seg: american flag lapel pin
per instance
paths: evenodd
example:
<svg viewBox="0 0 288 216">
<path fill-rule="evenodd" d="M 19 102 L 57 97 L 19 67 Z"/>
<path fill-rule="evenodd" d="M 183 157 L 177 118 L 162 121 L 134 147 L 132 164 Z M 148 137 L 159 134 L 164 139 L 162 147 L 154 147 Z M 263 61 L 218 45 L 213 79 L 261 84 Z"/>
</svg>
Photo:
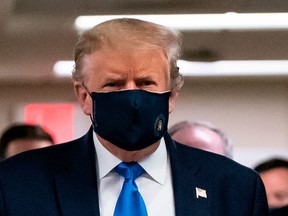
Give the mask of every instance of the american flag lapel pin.
<svg viewBox="0 0 288 216">
<path fill-rule="evenodd" d="M 202 197 L 203 198 L 207 198 L 207 193 L 205 189 L 202 189 L 197 187 L 195 188 L 196 190 L 196 198 Z"/>
</svg>

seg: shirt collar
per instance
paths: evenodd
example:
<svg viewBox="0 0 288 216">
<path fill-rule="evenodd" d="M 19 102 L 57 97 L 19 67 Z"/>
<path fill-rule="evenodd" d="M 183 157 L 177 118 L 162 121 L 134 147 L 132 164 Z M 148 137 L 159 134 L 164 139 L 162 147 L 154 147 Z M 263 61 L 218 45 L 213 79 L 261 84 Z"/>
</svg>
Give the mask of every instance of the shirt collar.
<svg viewBox="0 0 288 216">
<path fill-rule="evenodd" d="M 143 167 L 147 174 L 160 184 L 164 184 L 166 177 L 167 168 L 168 164 L 167 160 L 167 150 L 165 144 L 164 138 L 162 138 L 159 146 L 156 151 L 147 157 L 140 161 L 138 163 Z M 122 162 L 122 161 L 107 150 L 100 142 L 97 137 L 95 133 L 93 133 L 93 138 L 94 144 L 96 151 L 96 164 L 98 172 L 98 181 L 110 173 L 115 166 Z"/>
</svg>

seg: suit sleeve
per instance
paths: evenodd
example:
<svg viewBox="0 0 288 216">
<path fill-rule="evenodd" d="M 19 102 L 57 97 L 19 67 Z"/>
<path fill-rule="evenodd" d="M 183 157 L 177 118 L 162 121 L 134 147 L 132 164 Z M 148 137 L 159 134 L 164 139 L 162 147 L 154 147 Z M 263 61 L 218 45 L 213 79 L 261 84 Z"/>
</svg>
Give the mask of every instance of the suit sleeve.
<svg viewBox="0 0 288 216">
<path fill-rule="evenodd" d="M 0 215 L 6 215 L 5 211 L 4 198 L 2 187 L 2 183 L 0 178 Z"/>
<path fill-rule="evenodd" d="M 269 214 L 269 212 L 267 200 L 265 188 L 263 183 L 259 175 L 258 175 L 256 180 L 255 191 L 254 203 L 253 216 L 268 216 Z"/>
</svg>

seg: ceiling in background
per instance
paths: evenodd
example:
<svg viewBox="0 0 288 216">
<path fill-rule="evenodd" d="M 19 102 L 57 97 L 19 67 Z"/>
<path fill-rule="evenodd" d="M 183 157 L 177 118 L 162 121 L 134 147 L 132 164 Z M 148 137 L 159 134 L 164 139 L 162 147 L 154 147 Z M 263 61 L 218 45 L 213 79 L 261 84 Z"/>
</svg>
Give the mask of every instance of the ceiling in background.
<svg viewBox="0 0 288 216">
<path fill-rule="evenodd" d="M 219 0 L 130 0 L 37 0 L 2 0 L 0 8 L 0 82 L 43 82 L 56 81 L 52 70 L 55 62 L 59 60 L 69 60 L 73 58 L 73 50 L 77 37 L 77 33 L 74 29 L 74 20 L 78 15 L 125 14 L 173 14 L 178 13 L 182 14 L 240 12 L 244 13 L 255 12 L 288 12 L 288 1 L 282 0 L 242 0 L 237 1 Z M 184 51 L 183 58 L 189 60 L 211 61 L 216 60 L 281 60 L 288 59 L 288 31 L 226 31 L 215 32 L 184 32 Z"/>
</svg>

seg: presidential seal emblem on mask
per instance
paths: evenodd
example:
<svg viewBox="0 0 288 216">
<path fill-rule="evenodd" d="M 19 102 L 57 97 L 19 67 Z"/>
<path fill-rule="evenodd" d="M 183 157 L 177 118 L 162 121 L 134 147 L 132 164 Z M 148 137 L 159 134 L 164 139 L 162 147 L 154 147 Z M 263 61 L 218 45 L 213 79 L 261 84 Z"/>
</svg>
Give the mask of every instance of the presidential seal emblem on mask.
<svg viewBox="0 0 288 216">
<path fill-rule="evenodd" d="M 165 128 L 164 129 L 165 122 L 166 124 L 165 118 L 163 114 L 160 114 L 156 119 L 154 125 L 154 134 L 157 138 L 158 137 L 163 135 L 163 133 L 162 133 Z"/>
</svg>

